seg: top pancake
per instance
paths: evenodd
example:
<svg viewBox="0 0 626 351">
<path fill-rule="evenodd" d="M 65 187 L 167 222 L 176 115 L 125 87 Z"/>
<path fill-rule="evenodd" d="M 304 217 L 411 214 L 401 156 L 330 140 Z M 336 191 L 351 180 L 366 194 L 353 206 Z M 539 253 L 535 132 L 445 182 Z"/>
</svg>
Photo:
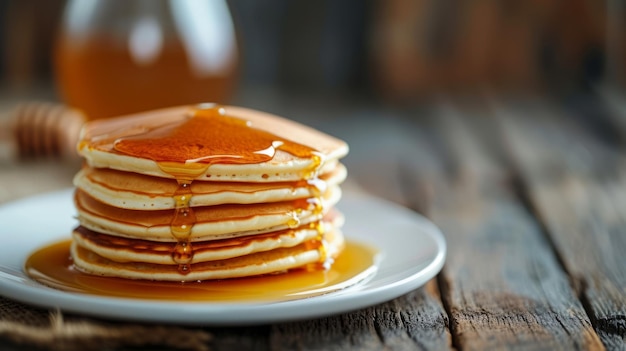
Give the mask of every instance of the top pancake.
<svg viewBox="0 0 626 351">
<path fill-rule="evenodd" d="M 168 132 L 194 118 L 196 113 L 218 108 L 213 105 L 198 105 L 177 107 L 153 111 L 111 119 L 93 121 L 86 124 L 82 130 L 78 150 L 91 167 L 109 168 L 166 178 L 179 178 L 178 173 L 183 172 L 187 178 L 206 180 L 244 182 L 268 182 L 295 181 L 310 177 L 310 173 L 335 168 L 337 160 L 347 154 L 349 148 L 345 142 L 311 128 L 277 116 L 244 108 L 230 106 L 218 107 L 223 120 L 226 117 L 245 122 L 244 129 L 259 131 L 275 136 L 276 140 L 261 150 L 244 150 L 249 155 L 262 157 L 265 153 L 276 152 L 262 161 L 247 162 L 238 160 L 239 155 L 231 155 L 215 154 L 211 141 L 220 138 L 223 147 L 233 143 L 245 148 L 248 144 L 245 136 L 241 136 L 234 142 L 229 143 L 229 138 L 237 138 L 241 131 L 222 132 L 219 125 L 212 127 L 213 119 L 207 118 L 200 124 L 204 130 L 189 129 L 189 135 L 175 138 L 178 144 L 167 152 L 168 157 L 175 157 L 176 151 L 200 150 L 202 157 L 171 159 L 158 159 L 159 143 L 155 144 L 146 149 L 154 154 L 134 153 L 122 150 L 120 141 L 130 144 L 148 134 L 161 136 L 164 129 Z M 311 153 L 298 156 L 288 147 L 293 144 L 301 149 L 310 149 Z M 217 138 L 208 138 L 199 133 L 213 133 Z M 198 140 L 210 143 L 205 145 L 198 145 Z"/>
</svg>

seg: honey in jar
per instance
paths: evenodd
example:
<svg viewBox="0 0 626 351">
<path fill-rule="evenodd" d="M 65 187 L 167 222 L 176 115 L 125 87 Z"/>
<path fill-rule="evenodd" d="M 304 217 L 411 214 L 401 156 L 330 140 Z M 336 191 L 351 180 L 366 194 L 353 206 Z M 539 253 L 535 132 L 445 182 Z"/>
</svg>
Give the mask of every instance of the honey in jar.
<svg viewBox="0 0 626 351">
<path fill-rule="evenodd" d="M 83 111 L 89 120 L 110 117 L 170 106 L 207 102 L 227 102 L 233 93 L 238 73 L 239 57 L 234 26 L 225 1 L 194 1 L 140 0 L 118 1 L 97 0 L 88 2 L 72 1 L 68 3 L 55 51 L 55 70 L 59 92 L 65 103 Z"/>
</svg>

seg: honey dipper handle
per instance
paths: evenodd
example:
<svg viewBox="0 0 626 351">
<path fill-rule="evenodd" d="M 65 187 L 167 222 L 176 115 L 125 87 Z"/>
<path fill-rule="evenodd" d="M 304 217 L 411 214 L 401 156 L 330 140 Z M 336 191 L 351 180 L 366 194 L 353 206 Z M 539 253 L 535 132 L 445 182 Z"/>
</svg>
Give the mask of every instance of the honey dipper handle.
<svg viewBox="0 0 626 351">
<path fill-rule="evenodd" d="M 76 151 L 76 146 L 81 128 L 86 119 L 80 111 L 61 104 L 45 102 L 25 102 L 17 105 L 12 112 L 8 122 L 8 128 L 5 128 L 9 133 L 17 155 L 20 159 L 30 159 L 40 157 L 56 157 L 62 159 L 72 160 L 78 158 Z"/>
</svg>

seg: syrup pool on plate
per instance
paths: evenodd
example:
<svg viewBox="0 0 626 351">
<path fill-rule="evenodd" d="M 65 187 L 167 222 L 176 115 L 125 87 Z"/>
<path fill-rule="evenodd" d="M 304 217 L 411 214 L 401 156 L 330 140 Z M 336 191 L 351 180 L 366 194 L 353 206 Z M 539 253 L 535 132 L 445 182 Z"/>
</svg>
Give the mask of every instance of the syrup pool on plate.
<svg viewBox="0 0 626 351">
<path fill-rule="evenodd" d="M 123 279 L 85 274 L 74 268 L 69 253 L 70 240 L 55 243 L 40 249 L 31 254 L 25 264 L 25 271 L 33 279 L 45 285 L 61 290 L 101 296 L 159 300 L 227 302 L 279 302 L 321 295 L 347 288 L 369 278 L 375 273 L 377 252 L 375 249 L 363 244 L 347 240 L 345 249 L 328 270 L 314 270 L 298 269 L 283 273 L 254 277 L 181 283 Z"/>
</svg>

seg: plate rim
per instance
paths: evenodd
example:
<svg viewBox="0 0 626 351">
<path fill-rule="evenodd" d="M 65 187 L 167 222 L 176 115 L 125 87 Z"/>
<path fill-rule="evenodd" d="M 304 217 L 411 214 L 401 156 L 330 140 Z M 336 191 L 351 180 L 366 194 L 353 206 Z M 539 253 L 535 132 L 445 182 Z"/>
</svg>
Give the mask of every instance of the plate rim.
<svg viewBox="0 0 626 351">
<path fill-rule="evenodd" d="M 367 201 L 374 202 L 413 219 L 420 228 L 420 232 L 432 240 L 436 253 L 432 260 L 422 268 L 403 278 L 386 285 L 368 288 L 367 284 L 376 279 L 378 272 L 363 282 L 347 288 L 327 294 L 302 299 L 278 302 L 230 302 L 210 303 L 194 301 L 185 301 L 145 300 L 130 298 L 101 296 L 63 291 L 46 286 L 28 278 L 25 274 L 5 265 L 0 257 L 0 295 L 30 305 L 50 309 L 57 309 L 62 311 L 117 320 L 141 322 L 174 323 L 184 325 L 225 326 L 237 326 L 254 325 L 312 319 L 345 313 L 385 302 L 419 288 L 440 272 L 444 264 L 447 250 L 445 238 L 439 229 L 430 220 L 407 208 L 387 200 L 366 193 L 346 190 L 343 196 L 354 201 Z M 73 187 L 23 198 L 0 205 L 0 215 L 8 208 L 23 205 L 37 199 L 53 199 L 60 196 L 70 197 Z M 23 254 L 21 267 L 32 250 Z M 353 238 L 361 242 L 357 236 L 346 233 L 346 238 Z M 55 239 L 51 236 L 46 240 L 51 241 Z M 161 312 L 155 314 L 155 308 Z M 37 248 L 44 243 L 39 242 Z"/>
</svg>

